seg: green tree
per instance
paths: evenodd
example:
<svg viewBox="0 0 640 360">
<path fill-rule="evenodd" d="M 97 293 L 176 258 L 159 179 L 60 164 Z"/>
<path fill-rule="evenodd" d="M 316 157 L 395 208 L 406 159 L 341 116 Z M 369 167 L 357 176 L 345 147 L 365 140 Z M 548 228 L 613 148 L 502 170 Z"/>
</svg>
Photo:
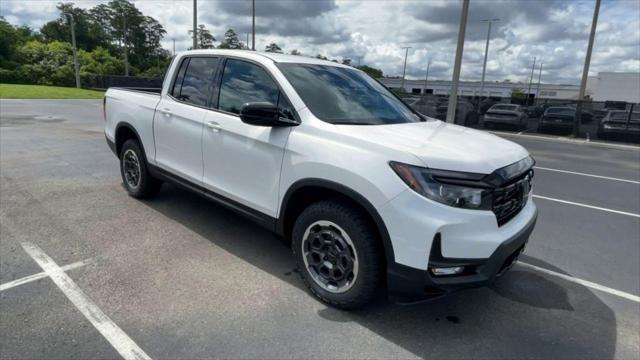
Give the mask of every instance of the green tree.
<svg viewBox="0 0 640 360">
<path fill-rule="evenodd" d="M 282 49 L 275 43 L 271 43 L 265 47 L 265 51 L 267 52 L 282 53 Z"/>
<path fill-rule="evenodd" d="M 204 24 L 199 24 L 197 30 L 197 40 L 199 49 L 211 49 L 216 47 L 213 44 L 216 40 L 209 30 L 208 30 Z M 189 34 L 193 35 L 193 30 L 189 30 Z"/>
<path fill-rule="evenodd" d="M 511 92 L 511 99 L 512 103 L 523 104 L 525 104 L 527 97 L 525 93 L 522 89 L 517 88 L 513 88 Z"/>
<path fill-rule="evenodd" d="M 239 41 L 238 36 L 233 29 L 229 29 L 225 32 L 224 36 L 224 40 L 221 43 L 218 48 L 223 49 L 242 49 L 244 48 L 244 44 Z"/>
<path fill-rule="evenodd" d="M 323 60 L 328 60 L 328 58 L 320 54 L 317 54 L 315 57 L 315 58 Z"/>
<path fill-rule="evenodd" d="M 301 54 L 297 49 L 293 49 L 290 53 L 292 55 L 301 55 Z"/>
<path fill-rule="evenodd" d="M 79 49 L 90 51 L 99 46 L 105 47 L 109 46 L 111 38 L 105 31 L 99 22 L 87 11 L 81 8 L 75 7 L 73 3 L 60 3 L 56 6 L 61 13 L 57 19 L 47 22 L 41 27 L 40 32 L 46 42 L 58 41 L 71 42 L 71 37 L 70 22 L 68 14 L 72 16 L 74 20 L 74 28 L 76 36 L 76 43 Z"/>
<path fill-rule="evenodd" d="M 37 40 L 41 37 L 27 26 L 21 26 L 17 27 L 12 25 L 0 16 L 0 68 L 11 69 L 17 68 L 20 64 L 20 59 L 16 56 L 18 48 L 28 41 L 33 40 Z"/>
<path fill-rule="evenodd" d="M 357 66 L 356 68 L 366 73 L 372 77 L 375 78 L 382 78 L 383 74 L 382 70 L 375 68 L 370 67 L 366 65 L 361 65 L 363 66 Z"/>
<path fill-rule="evenodd" d="M 351 65 L 352 59 L 348 58 L 343 58 L 342 63 L 342 64 L 350 66 Z"/>
<path fill-rule="evenodd" d="M 161 24 L 151 17 L 145 16 L 136 8 L 134 4 L 126 0 L 113 0 L 106 4 L 100 4 L 91 9 L 90 13 L 106 32 L 110 34 L 125 63 L 125 74 L 127 74 L 130 63 L 135 73 L 135 68 L 144 69 L 154 66 L 164 54 L 160 42 L 166 33 Z"/>
<path fill-rule="evenodd" d="M 88 52 L 81 50 L 79 54 L 81 66 L 80 70 L 82 74 L 91 73 L 89 74 L 108 75 L 114 75 L 121 74 L 124 69 L 124 64 L 122 60 L 112 56 L 105 48 L 99 47 L 90 52 Z"/>
</svg>

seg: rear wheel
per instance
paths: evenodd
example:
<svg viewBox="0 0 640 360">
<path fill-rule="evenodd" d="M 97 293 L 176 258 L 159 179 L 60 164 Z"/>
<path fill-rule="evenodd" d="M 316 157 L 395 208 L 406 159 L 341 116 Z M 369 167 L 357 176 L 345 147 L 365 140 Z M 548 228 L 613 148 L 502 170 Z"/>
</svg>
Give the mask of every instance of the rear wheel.
<svg viewBox="0 0 640 360">
<path fill-rule="evenodd" d="M 350 309 L 360 307 L 371 301 L 382 282 L 382 252 L 376 231 L 361 211 L 347 202 L 338 200 L 326 200 L 311 205 L 303 211 L 296 221 L 292 235 L 292 246 L 300 275 L 311 292 L 324 302 L 339 308 Z"/>
<path fill-rule="evenodd" d="M 130 139 L 123 144 L 120 155 L 120 162 L 121 174 L 124 186 L 130 196 L 137 198 L 150 198 L 157 195 L 163 183 L 149 174 L 143 153 L 137 141 Z"/>
</svg>

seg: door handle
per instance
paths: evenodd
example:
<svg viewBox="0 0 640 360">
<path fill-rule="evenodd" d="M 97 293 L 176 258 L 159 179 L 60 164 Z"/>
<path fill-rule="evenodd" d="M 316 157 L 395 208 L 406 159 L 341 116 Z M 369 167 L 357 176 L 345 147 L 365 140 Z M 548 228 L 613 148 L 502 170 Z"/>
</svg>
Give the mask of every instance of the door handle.
<svg viewBox="0 0 640 360">
<path fill-rule="evenodd" d="M 212 121 L 210 121 L 206 123 L 206 126 L 214 132 L 219 132 L 222 128 L 219 123 Z"/>
<path fill-rule="evenodd" d="M 168 108 L 164 108 L 159 111 L 164 114 L 164 115 L 168 117 L 172 115 L 171 110 Z"/>
</svg>

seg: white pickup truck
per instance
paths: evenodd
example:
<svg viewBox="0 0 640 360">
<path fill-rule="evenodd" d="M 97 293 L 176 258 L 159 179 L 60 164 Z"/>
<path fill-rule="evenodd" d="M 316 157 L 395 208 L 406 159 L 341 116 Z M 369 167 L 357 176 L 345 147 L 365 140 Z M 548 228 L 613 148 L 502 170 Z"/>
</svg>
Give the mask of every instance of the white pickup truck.
<svg viewBox="0 0 640 360">
<path fill-rule="evenodd" d="M 160 93 L 118 88 L 109 88 L 104 99 L 105 133 L 109 146 L 120 160 L 123 184 L 130 195 L 137 198 L 157 196 L 163 181 L 179 184 L 244 215 L 290 240 L 300 275 L 312 293 L 326 303 L 342 308 L 355 308 L 368 303 L 380 288 L 395 297 L 415 299 L 442 295 L 458 289 L 489 284 L 508 269 L 523 250 L 538 216 L 530 194 L 534 160 L 523 147 L 491 134 L 441 122 L 415 112 L 382 85 L 359 70 L 336 63 L 298 56 L 231 50 L 195 50 L 176 55 L 169 69 Z"/>
</svg>

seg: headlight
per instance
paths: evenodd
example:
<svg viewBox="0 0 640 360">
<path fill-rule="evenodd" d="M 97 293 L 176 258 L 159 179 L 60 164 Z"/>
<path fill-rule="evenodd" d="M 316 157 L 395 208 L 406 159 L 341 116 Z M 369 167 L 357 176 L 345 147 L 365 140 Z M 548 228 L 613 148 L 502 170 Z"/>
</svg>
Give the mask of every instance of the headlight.
<svg viewBox="0 0 640 360">
<path fill-rule="evenodd" d="M 411 165 L 395 162 L 390 162 L 390 166 L 409 187 L 418 193 L 432 200 L 454 207 L 473 209 L 490 209 L 490 190 L 450 184 L 437 181 L 433 176 L 429 169 Z"/>
</svg>

